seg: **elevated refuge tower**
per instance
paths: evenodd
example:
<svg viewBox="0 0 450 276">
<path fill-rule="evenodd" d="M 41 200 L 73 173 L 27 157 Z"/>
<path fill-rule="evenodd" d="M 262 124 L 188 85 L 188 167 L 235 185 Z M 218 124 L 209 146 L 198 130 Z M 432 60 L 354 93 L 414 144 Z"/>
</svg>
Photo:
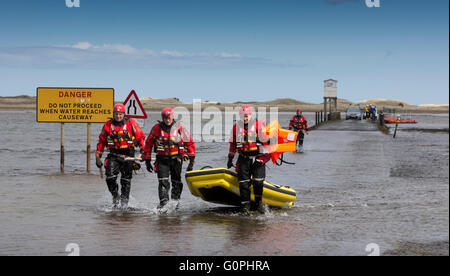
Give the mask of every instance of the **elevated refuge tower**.
<svg viewBox="0 0 450 276">
<path fill-rule="evenodd" d="M 325 120 L 328 120 L 328 113 L 337 112 L 337 83 L 338 81 L 333 79 L 329 79 L 324 81 L 324 106 Z M 331 104 L 334 103 L 333 105 Z M 328 107 L 329 104 L 329 109 Z"/>
</svg>

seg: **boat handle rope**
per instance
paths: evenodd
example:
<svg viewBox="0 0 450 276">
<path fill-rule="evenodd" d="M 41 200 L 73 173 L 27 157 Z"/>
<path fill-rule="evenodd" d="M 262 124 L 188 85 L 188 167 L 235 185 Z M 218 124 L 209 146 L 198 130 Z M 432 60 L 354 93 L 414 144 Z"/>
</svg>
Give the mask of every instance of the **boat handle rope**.
<svg viewBox="0 0 450 276">
<path fill-rule="evenodd" d="M 286 161 L 284 159 L 284 153 L 283 153 L 276 162 L 275 164 L 278 166 L 280 166 L 284 163 L 290 165 L 295 165 L 295 163 Z M 277 162 L 280 161 L 280 163 Z"/>
</svg>

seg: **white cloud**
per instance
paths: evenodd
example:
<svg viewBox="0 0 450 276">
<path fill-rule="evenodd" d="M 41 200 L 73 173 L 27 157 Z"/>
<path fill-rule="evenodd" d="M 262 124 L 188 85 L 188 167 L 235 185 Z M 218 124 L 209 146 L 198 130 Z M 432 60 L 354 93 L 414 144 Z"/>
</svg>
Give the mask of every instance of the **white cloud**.
<svg viewBox="0 0 450 276">
<path fill-rule="evenodd" d="M 139 50 L 129 45 L 123 44 L 106 44 L 98 46 L 99 45 L 94 45 L 88 42 L 77 42 L 79 43 L 73 45 L 67 46 L 75 49 L 86 50 L 100 51 L 109 52 L 115 52 L 125 54 L 138 54 Z"/>
<path fill-rule="evenodd" d="M 195 53 L 185 53 L 181 51 L 173 50 L 163 50 L 159 52 L 152 49 L 144 48 L 138 48 L 125 44 L 110 44 L 96 45 L 86 41 L 82 41 L 71 45 L 64 45 L 37 47 L 26 47 L 0 48 L 0 66 L 7 66 L 37 68 L 52 68 L 65 66 L 69 66 L 81 68 L 100 68 L 119 67 L 123 68 L 127 67 L 136 68 L 184 68 L 188 67 L 203 68 L 229 68 L 250 67 L 271 66 L 284 67 L 297 65 L 277 63 L 265 58 L 255 57 L 246 57 L 236 53 L 218 52 L 220 53 L 207 53 L 203 52 Z"/>
<path fill-rule="evenodd" d="M 139 52 L 139 50 L 128 45 L 116 44 L 106 44 L 99 48 L 98 49 L 98 50 L 116 52 L 124 54 L 138 54 Z"/>
<path fill-rule="evenodd" d="M 227 58 L 241 58 L 241 55 L 239 54 L 235 54 L 222 52 L 222 53 L 219 54 L 220 57 Z"/>
<path fill-rule="evenodd" d="M 67 46 L 75 49 L 86 50 L 98 51 L 111 52 L 115 52 L 125 54 L 135 54 L 154 55 L 152 56 L 159 55 L 154 50 L 148 49 L 138 49 L 126 44 L 112 44 L 94 45 L 88 42 L 79 42 L 75 44 Z M 200 53 L 195 54 L 189 53 L 185 53 L 178 51 L 164 50 L 160 52 L 160 56 L 166 56 L 179 58 L 184 57 L 210 57 L 233 58 L 241 58 L 242 56 L 236 53 L 232 53 L 222 52 L 218 54 Z"/>
<path fill-rule="evenodd" d="M 86 50 L 90 48 L 92 48 L 92 44 L 91 44 L 88 42 L 80 42 L 76 44 L 70 47 L 73 47 L 71 48 Z"/>
<path fill-rule="evenodd" d="M 174 57 L 182 57 L 186 56 L 186 55 L 178 51 L 172 51 L 165 50 L 161 51 L 161 54 L 164 55 Z"/>
</svg>

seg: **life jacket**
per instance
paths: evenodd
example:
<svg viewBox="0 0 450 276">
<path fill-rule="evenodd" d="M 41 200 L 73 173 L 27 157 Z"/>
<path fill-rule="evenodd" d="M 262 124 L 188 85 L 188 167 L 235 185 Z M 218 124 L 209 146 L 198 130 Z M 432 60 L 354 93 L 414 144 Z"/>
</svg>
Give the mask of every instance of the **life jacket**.
<svg viewBox="0 0 450 276">
<path fill-rule="evenodd" d="M 258 133 L 257 122 L 253 121 L 248 124 L 247 131 L 244 126 L 239 123 L 236 124 L 236 152 L 241 153 L 249 153 L 258 151 L 261 144 L 258 140 Z"/>
<path fill-rule="evenodd" d="M 109 151 L 116 150 L 134 148 L 135 144 L 136 138 L 129 132 L 133 130 L 127 130 L 128 123 L 128 119 L 122 126 L 116 126 L 112 124 L 110 126 L 111 130 L 109 135 L 107 137 L 107 148 Z"/>
<path fill-rule="evenodd" d="M 296 129 L 304 129 L 305 126 L 304 123 L 303 115 L 302 117 L 294 116 L 292 122 L 292 127 Z"/>
<path fill-rule="evenodd" d="M 180 126 L 177 122 L 170 128 L 170 132 L 165 131 L 162 126 L 162 121 L 159 126 L 160 136 L 156 137 L 155 150 L 156 154 L 161 156 L 172 157 L 178 155 L 184 155 L 184 144 L 180 132 Z"/>
</svg>

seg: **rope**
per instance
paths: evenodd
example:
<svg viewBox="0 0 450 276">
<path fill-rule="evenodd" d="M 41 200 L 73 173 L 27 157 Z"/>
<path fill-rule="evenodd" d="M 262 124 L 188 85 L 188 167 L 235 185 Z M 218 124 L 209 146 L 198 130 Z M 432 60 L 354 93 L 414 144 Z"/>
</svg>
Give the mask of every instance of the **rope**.
<svg viewBox="0 0 450 276">
<path fill-rule="evenodd" d="M 283 153 L 276 162 L 275 164 L 278 166 L 280 166 L 284 163 L 290 165 L 295 165 L 295 163 L 286 161 L 284 159 L 284 153 Z M 277 162 L 280 161 L 280 163 Z"/>
</svg>

